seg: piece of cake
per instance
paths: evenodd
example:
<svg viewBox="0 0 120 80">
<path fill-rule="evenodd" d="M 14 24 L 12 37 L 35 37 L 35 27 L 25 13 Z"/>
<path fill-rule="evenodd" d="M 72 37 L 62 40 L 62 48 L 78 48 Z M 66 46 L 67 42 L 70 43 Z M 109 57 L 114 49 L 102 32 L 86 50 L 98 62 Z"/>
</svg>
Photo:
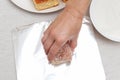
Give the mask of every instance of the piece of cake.
<svg viewBox="0 0 120 80">
<path fill-rule="evenodd" d="M 57 0 L 33 0 L 33 2 L 35 6 L 36 9 L 38 10 L 42 10 L 46 9 L 57 6 L 58 4 L 59 6 L 59 1 Z"/>
<path fill-rule="evenodd" d="M 63 2 L 67 2 L 69 0 L 62 0 Z"/>
</svg>

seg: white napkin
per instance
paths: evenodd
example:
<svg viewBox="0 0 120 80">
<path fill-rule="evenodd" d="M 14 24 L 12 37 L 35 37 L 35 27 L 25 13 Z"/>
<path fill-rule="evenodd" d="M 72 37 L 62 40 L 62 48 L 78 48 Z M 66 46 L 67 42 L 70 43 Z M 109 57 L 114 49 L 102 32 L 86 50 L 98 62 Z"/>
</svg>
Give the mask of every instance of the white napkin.
<svg viewBox="0 0 120 80">
<path fill-rule="evenodd" d="M 70 65 L 63 64 L 59 66 L 56 67 L 51 65 L 52 64 L 48 64 L 48 61 L 43 48 L 41 41 L 42 34 L 46 27 L 47 28 L 49 24 L 49 22 L 44 22 L 36 23 L 29 25 L 24 26 L 22 27 L 18 27 L 14 33 L 14 37 L 13 35 L 14 41 L 15 56 L 16 66 L 17 76 L 17 80 L 104 80 L 106 79 L 105 76 L 103 67 L 97 44 L 95 38 L 91 23 L 88 17 L 84 18 L 82 26 L 78 40 L 78 45 L 76 49 L 75 50 L 72 61 Z"/>
</svg>

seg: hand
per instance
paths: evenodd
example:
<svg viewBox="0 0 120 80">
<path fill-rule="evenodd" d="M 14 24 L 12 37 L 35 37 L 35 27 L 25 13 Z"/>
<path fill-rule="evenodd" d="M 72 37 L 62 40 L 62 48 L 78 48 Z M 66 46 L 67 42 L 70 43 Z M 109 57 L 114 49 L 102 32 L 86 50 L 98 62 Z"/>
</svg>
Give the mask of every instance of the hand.
<svg viewBox="0 0 120 80">
<path fill-rule="evenodd" d="M 42 39 L 42 41 L 45 51 L 47 55 L 49 54 L 48 58 L 50 62 L 51 61 L 55 59 L 55 56 L 62 46 L 68 42 L 69 42 L 69 44 L 72 50 L 74 50 L 74 48 L 75 48 L 77 44 L 77 40 L 79 32 L 81 27 L 82 21 L 82 17 L 78 17 L 77 18 L 76 13 L 72 12 L 74 11 L 72 10 L 68 8 L 68 9 L 66 8 L 52 23 L 44 33 L 44 35 Z"/>
</svg>

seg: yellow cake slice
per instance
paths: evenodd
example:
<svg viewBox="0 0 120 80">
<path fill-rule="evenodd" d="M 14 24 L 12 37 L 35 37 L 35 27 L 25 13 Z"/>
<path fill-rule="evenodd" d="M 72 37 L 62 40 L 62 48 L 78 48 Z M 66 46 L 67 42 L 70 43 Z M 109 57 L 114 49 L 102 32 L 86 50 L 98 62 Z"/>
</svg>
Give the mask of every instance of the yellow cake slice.
<svg viewBox="0 0 120 80">
<path fill-rule="evenodd" d="M 69 0 L 62 0 L 63 2 L 67 2 Z"/>
<path fill-rule="evenodd" d="M 59 6 L 59 1 L 57 0 L 33 0 L 33 2 L 35 6 L 36 9 L 38 10 L 42 10 L 46 9 L 57 6 L 58 4 Z"/>
</svg>

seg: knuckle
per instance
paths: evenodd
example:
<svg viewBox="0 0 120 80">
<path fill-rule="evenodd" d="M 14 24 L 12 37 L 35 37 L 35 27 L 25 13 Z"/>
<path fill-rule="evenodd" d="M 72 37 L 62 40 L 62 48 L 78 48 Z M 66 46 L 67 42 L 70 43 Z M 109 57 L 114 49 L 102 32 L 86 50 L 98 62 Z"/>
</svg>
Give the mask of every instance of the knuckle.
<svg viewBox="0 0 120 80">
<path fill-rule="evenodd" d="M 66 40 L 66 38 L 62 37 L 58 37 L 57 36 L 56 41 L 58 44 L 59 45 L 63 44 Z"/>
<path fill-rule="evenodd" d="M 55 31 L 51 31 L 50 34 L 52 37 L 55 37 L 55 33 L 56 35 Z"/>
<path fill-rule="evenodd" d="M 45 31 L 44 30 L 43 35 L 46 35 L 47 33 L 47 31 Z"/>
</svg>

